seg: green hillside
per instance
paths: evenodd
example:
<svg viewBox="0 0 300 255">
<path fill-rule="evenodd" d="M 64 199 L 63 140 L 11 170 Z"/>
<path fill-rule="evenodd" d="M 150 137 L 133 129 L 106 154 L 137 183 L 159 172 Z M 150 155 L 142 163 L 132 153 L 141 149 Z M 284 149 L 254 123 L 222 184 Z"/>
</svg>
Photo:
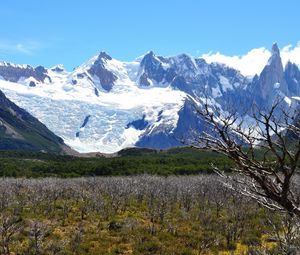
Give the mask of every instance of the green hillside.
<svg viewBox="0 0 300 255">
<path fill-rule="evenodd" d="M 100 157 L 84 158 L 51 154 L 15 151 L 0 151 L 0 176 L 36 177 L 53 176 L 66 177 L 93 176 L 128 175 L 144 174 L 171 175 L 190 175 L 202 173 L 212 173 L 212 164 L 216 165 L 228 172 L 232 164 L 227 158 L 221 155 L 211 152 L 200 151 L 192 148 L 179 148 L 159 151 L 146 149 L 133 149 L 127 149 L 120 152 L 118 157 Z"/>
<path fill-rule="evenodd" d="M 17 150 L 38 151 L 42 151 L 56 153 L 62 153 L 65 146 L 62 139 L 57 136 L 53 133 L 43 124 L 27 112 L 16 105 L 6 98 L 4 94 L 0 90 L 0 150 Z"/>
</svg>

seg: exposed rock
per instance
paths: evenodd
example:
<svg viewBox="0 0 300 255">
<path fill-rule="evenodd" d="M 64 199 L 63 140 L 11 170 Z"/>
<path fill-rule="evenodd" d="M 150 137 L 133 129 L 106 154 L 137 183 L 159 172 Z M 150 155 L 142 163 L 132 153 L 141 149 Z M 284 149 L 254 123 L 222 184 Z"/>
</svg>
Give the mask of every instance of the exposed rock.
<svg viewBox="0 0 300 255">
<path fill-rule="evenodd" d="M 103 52 L 70 74 L 66 73 L 56 74 L 55 78 L 60 76 L 69 83 L 79 83 L 74 90 L 88 87 L 97 97 L 101 92 L 105 96 L 102 89 L 110 92 L 119 77 L 118 87 L 113 92 L 113 96 L 129 92 L 141 91 L 153 95 L 151 89 L 165 91 L 166 95 L 173 89 L 185 92 L 187 97 L 191 97 L 201 105 L 206 96 L 213 109 L 223 112 L 231 110 L 236 110 L 238 114 L 243 114 L 252 109 L 254 103 L 260 107 L 268 107 L 278 95 L 284 99 L 283 104 L 295 106 L 297 101 L 289 97 L 296 96 L 300 97 L 300 73 L 297 65 L 288 63 L 283 71 L 279 48 L 275 43 L 272 48 L 272 56 L 260 75 L 255 75 L 252 79 L 242 75 L 239 71 L 219 63 L 208 63 L 203 59 L 199 58 L 195 59 L 186 54 L 170 57 L 162 57 L 150 52 L 141 59 L 137 60 L 133 63 L 123 63 L 113 61 L 109 55 Z M 195 112 L 191 105 L 187 101 L 179 112 L 177 106 L 182 105 L 182 101 L 172 102 L 171 106 L 161 97 L 154 96 L 153 100 L 162 100 L 124 110 L 114 106 L 116 102 L 100 108 L 106 116 L 113 116 L 114 124 L 118 129 L 113 134 L 118 142 L 123 143 L 122 131 L 126 128 L 132 127 L 141 131 L 139 137 L 134 137 L 134 141 L 140 139 L 135 146 L 145 147 L 164 148 L 182 145 L 181 139 L 191 139 L 194 131 L 200 132 L 205 127 L 204 123 Z M 74 139 L 74 134 L 80 138 L 80 142 L 96 145 L 105 135 L 106 130 L 112 125 L 109 119 L 100 117 L 95 114 L 95 118 L 88 131 L 91 136 L 97 137 L 94 141 L 81 133 L 86 123 L 80 127 L 76 123 L 77 130 L 66 135 L 67 139 Z M 37 78 L 41 79 L 43 75 L 47 75 L 47 70 L 42 67 L 33 68 L 22 66 L 15 66 L 6 64 L 10 69 L 14 69 L 13 78 L 19 80 L 15 76 L 19 67 L 24 72 L 29 72 L 30 78 L 34 74 Z M 53 130 L 59 133 L 65 123 L 61 122 L 54 125 Z M 30 111 L 38 108 L 38 102 L 33 99 L 35 106 L 26 106 Z M 131 121 L 137 113 L 146 115 L 139 119 Z M 142 90 L 133 86 L 137 85 L 152 87 Z M 0 124 L 0 132 L 5 129 L 7 134 L 9 128 Z M 75 110 L 78 118 L 81 114 L 81 108 Z M 40 84 L 40 80 L 32 79 L 36 84 Z M 44 116 L 53 109 L 43 111 Z M 121 100 L 127 100 L 131 97 L 124 96 Z M 89 108 L 89 113 L 94 113 L 94 109 Z M 133 142 L 127 136 L 126 141 Z M 121 84 L 121 80 L 129 83 Z M 20 100 L 21 96 L 17 96 L 17 100 Z M 111 99 L 107 95 L 108 103 Z M 156 86 L 165 88 L 153 88 Z M 102 137 L 97 136 L 100 132 Z M 74 124 L 70 121 L 70 126 Z M 69 111 L 73 113 L 70 107 Z M 177 113 L 179 117 L 177 122 Z"/>
<path fill-rule="evenodd" d="M 80 133 L 87 124 L 91 116 L 92 115 L 87 115 L 84 120 L 81 126 L 80 125 L 80 130 L 76 132 L 75 136 L 78 137 L 80 136 Z"/>
<path fill-rule="evenodd" d="M 133 127 L 138 130 L 143 130 L 147 127 L 149 123 L 145 119 L 145 117 L 147 116 L 143 115 L 142 119 L 140 119 L 133 121 L 129 123 L 128 123 L 126 128 Z"/>
<path fill-rule="evenodd" d="M 4 94 L 0 90 L 0 150 L 15 150 L 22 149 L 20 150 L 43 151 L 61 153 L 64 151 L 63 146 L 71 150 L 70 148 L 66 146 L 61 138 L 57 136 L 49 130 L 48 130 L 46 126 L 40 122 L 26 111 L 16 105 L 6 98 Z"/>
<path fill-rule="evenodd" d="M 139 85 L 146 86 L 150 86 L 151 85 L 149 81 L 146 73 L 143 73 L 140 77 L 139 83 L 141 84 Z"/>
<path fill-rule="evenodd" d="M 186 92 L 190 92 L 190 90 L 189 86 L 186 82 L 184 78 L 181 76 L 176 76 L 172 82 L 171 81 L 171 86 L 178 89 Z"/>
<path fill-rule="evenodd" d="M 260 107 L 263 103 L 269 107 L 279 94 L 278 95 L 279 90 L 282 94 L 289 95 L 288 86 L 285 80 L 283 68 L 279 49 L 276 43 L 272 47 L 272 54 L 267 64 L 261 73 L 259 79 L 253 82 L 251 88 L 256 101 Z"/>
<path fill-rule="evenodd" d="M 36 85 L 34 81 L 30 81 L 29 86 L 32 87 L 36 87 Z"/>
<path fill-rule="evenodd" d="M 101 85 L 104 90 L 109 91 L 111 90 L 113 86 L 115 81 L 117 80 L 117 76 L 116 76 L 110 71 L 105 68 L 105 64 L 107 60 L 111 60 L 111 57 L 104 52 L 101 52 L 98 57 L 94 63 L 88 71 L 91 75 L 98 77 Z"/>
<path fill-rule="evenodd" d="M 27 78 L 32 77 L 36 79 L 37 81 L 44 82 L 47 77 L 51 83 L 51 78 L 47 75 L 47 71 L 44 67 L 40 66 L 33 68 L 32 67 L 27 65 L 26 67 L 22 66 L 18 66 L 7 64 L 5 65 L 0 65 L 0 76 L 1 76 L 6 80 L 12 82 L 18 82 L 20 78 Z"/>
<path fill-rule="evenodd" d="M 153 80 L 158 83 L 163 81 L 167 74 L 166 70 L 163 67 L 161 60 L 162 59 L 157 58 L 151 50 L 149 53 L 144 56 L 142 60 L 140 65 L 142 69 L 144 72 L 141 77 L 146 77 L 149 79 Z"/>
<path fill-rule="evenodd" d="M 170 130 L 166 127 L 157 126 L 156 128 L 147 130 L 146 134 L 143 135 L 136 145 L 139 147 L 152 148 L 163 148 L 161 149 L 187 145 L 183 142 L 189 143 L 189 140 L 195 139 L 195 132 L 199 132 L 205 130 L 205 123 L 199 116 L 195 111 L 193 104 L 188 100 L 186 100 L 185 104 L 179 112 L 179 117 L 177 125 L 174 130 Z"/>
<path fill-rule="evenodd" d="M 284 76 L 286 81 L 288 85 L 288 89 L 290 97 L 291 96 L 300 96 L 300 73 L 299 69 L 296 64 L 294 64 L 289 61 L 286 66 L 285 69 Z"/>
<path fill-rule="evenodd" d="M 79 73 L 76 75 L 78 76 L 76 77 L 81 79 L 85 77 L 85 74 L 81 73 Z"/>
<path fill-rule="evenodd" d="M 55 72 L 60 73 L 64 71 L 64 68 L 61 66 L 56 66 L 50 69 Z"/>
<path fill-rule="evenodd" d="M 94 88 L 95 95 L 98 97 L 99 97 L 99 92 L 97 88 Z"/>
<path fill-rule="evenodd" d="M 83 123 L 80 128 L 82 128 L 86 126 L 91 116 L 92 115 L 87 115 L 84 120 Z"/>
<path fill-rule="evenodd" d="M 98 57 L 99 59 L 112 60 L 111 56 L 110 56 L 105 52 L 100 52 L 99 56 Z"/>
</svg>

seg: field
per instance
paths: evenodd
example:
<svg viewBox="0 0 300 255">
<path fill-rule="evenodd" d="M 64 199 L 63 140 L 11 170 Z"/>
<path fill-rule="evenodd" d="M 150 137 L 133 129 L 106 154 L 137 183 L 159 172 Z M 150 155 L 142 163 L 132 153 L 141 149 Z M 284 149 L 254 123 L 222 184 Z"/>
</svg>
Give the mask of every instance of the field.
<svg viewBox="0 0 300 255">
<path fill-rule="evenodd" d="M 192 254 L 282 254 L 283 244 L 287 237 L 286 233 L 291 234 L 294 243 L 298 237 L 298 231 L 288 232 L 292 219 L 285 215 L 269 211 L 260 206 L 249 198 L 238 194 L 224 186 L 220 177 L 212 174 L 194 176 L 164 177 L 146 175 L 123 177 L 56 178 L 29 179 L 7 178 L 0 179 L 0 227 L 1 235 L 0 254 L 137 254 L 185 255 Z"/>
</svg>

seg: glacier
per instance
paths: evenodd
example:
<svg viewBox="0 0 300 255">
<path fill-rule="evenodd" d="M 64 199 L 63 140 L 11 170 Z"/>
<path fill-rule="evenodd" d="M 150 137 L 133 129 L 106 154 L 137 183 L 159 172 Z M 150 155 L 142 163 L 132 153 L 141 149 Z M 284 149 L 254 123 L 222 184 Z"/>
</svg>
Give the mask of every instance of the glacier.
<svg viewBox="0 0 300 255">
<path fill-rule="evenodd" d="M 72 84 L 72 80 L 79 73 L 83 73 L 93 62 L 94 58 L 72 72 L 60 71 L 61 72 L 51 71 L 56 68 L 48 69 L 48 74 L 51 78 L 52 82 L 47 82 L 39 83 L 31 77 L 27 79 L 22 78 L 16 83 L 3 80 L 0 81 L 0 88 L 10 100 L 16 103 L 37 118 L 51 130 L 64 139 L 65 143 L 80 152 L 93 152 L 97 151 L 105 153 L 112 153 L 120 150 L 124 148 L 134 146 L 143 132 L 132 127 L 127 128 L 128 123 L 140 118 L 145 115 L 147 120 L 150 124 L 154 124 L 159 116 L 159 112 L 164 111 L 160 122 L 176 126 L 178 118 L 178 112 L 183 105 L 186 94 L 180 91 L 174 90 L 168 86 L 148 88 L 138 86 L 132 78 L 137 75 L 136 67 L 131 63 L 124 63 L 114 60 L 107 62 L 107 68 L 116 74 L 119 78 L 111 92 L 106 92 L 100 88 L 97 80 L 95 77 L 91 80 L 87 78 L 78 81 L 76 85 Z M 78 137 L 75 136 L 87 115 L 90 115 L 90 119 Z M 95 96 L 94 86 L 97 86 L 100 91 L 99 96 Z M 33 87 L 28 86 L 30 81 L 35 81 L 37 85 Z"/>
<path fill-rule="evenodd" d="M 140 57 L 130 62 L 124 62 L 114 59 L 104 52 L 99 53 L 72 71 L 66 71 L 62 64 L 47 69 L 41 66 L 34 68 L 28 65 L 17 65 L 4 62 L 0 62 L 0 88 L 10 100 L 26 110 L 43 123 L 57 135 L 64 139 L 65 143 L 77 151 L 84 153 L 92 152 L 113 153 L 125 148 L 135 146 L 157 148 L 159 149 L 182 145 L 180 139 L 191 134 L 196 130 L 203 130 L 205 124 L 198 118 L 191 102 L 195 102 L 199 107 L 205 102 L 209 103 L 211 110 L 226 115 L 228 110 L 234 106 L 236 111 L 250 123 L 250 116 L 242 116 L 253 105 L 262 108 L 267 108 L 276 97 L 280 96 L 287 107 L 298 107 L 300 95 L 300 72 L 297 66 L 289 62 L 284 69 L 281 61 L 279 49 L 275 43 L 270 59 L 260 74 L 253 77 L 244 76 L 240 71 L 220 63 L 208 63 L 202 58 L 195 58 L 186 54 L 168 57 L 158 56 L 151 51 Z"/>
</svg>

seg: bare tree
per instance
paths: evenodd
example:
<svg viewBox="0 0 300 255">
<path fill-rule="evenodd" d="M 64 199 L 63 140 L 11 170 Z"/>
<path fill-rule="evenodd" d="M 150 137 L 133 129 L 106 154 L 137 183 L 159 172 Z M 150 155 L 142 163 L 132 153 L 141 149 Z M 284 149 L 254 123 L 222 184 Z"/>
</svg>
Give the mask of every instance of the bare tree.
<svg viewBox="0 0 300 255">
<path fill-rule="evenodd" d="M 46 236 L 47 229 L 47 225 L 43 223 L 36 220 L 33 221 L 32 220 L 29 226 L 29 239 L 31 243 L 30 245 L 30 249 L 31 249 L 33 254 L 36 255 L 42 254 L 43 246 L 43 241 L 45 234 Z"/>
<path fill-rule="evenodd" d="M 270 237 L 274 239 L 278 244 L 276 248 L 276 254 L 286 254 L 293 255 L 297 254 L 297 249 L 299 249 L 300 243 L 300 225 L 299 218 L 285 213 L 279 217 L 275 217 L 268 212 L 266 222 L 271 228 L 271 233 Z"/>
<path fill-rule="evenodd" d="M 83 238 L 84 230 L 81 224 L 76 228 L 76 229 L 72 236 L 70 241 L 70 245 L 72 253 L 76 255 L 79 254 L 80 254 L 80 246 Z"/>
<path fill-rule="evenodd" d="M 252 122 L 248 122 L 235 111 L 225 112 L 221 112 L 211 108 L 207 99 L 202 108 L 195 106 L 197 112 L 206 122 L 211 132 L 205 131 L 199 136 L 193 144 L 196 148 L 207 149 L 224 154 L 234 162 L 235 166 L 232 170 L 240 175 L 242 178 L 236 178 L 237 175 L 226 175 L 218 169 L 215 169 L 218 173 L 234 182 L 226 182 L 229 187 L 249 196 L 253 198 L 268 208 L 275 209 L 284 210 L 293 215 L 300 217 L 299 199 L 293 190 L 292 182 L 297 171 L 300 155 L 300 129 L 298 124 L 295 120 L 295 112 L 282 107 L 282 102 L 279 100 L 272 105 L 271 109 L 264 111 L 260 110 L 252 111 Z"/>
<path fill-rule="evenodd" d="M 21 224 L 21 220 L 20 218 L 13 215 L 4 214 L 6 215 L 0 215 L 0 226 L 1 246 L 1 254 L 6 255 L 7 255 L 11 254 L 10 249 L 10 247 L 11 241 L 14 235 L 18 234 L 22 226 Z"/>
</svg>

